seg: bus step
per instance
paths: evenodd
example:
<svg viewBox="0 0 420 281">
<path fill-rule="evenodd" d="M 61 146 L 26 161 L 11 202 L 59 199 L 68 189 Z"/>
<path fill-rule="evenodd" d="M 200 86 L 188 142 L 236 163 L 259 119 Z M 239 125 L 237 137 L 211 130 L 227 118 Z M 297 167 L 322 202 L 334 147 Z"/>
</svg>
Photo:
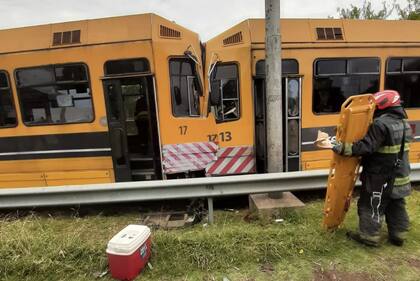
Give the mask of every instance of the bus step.
<svg viewBox="0 0 420 281">
<path fill-rule="evenodd" d="M 153 161 L 153 157 L 151 156 L 147 156 L 140 154 L 134 154 L 130 155 L 130 161 Z"/>
<path fill-rule="evenodd" d="M 156 179 L 155 170 L 153 169 L 135 169 L 137 170 L 132 170 L 131 173 L 133 180 L 151 180 Z"/>
<path fill-rule="evenodd" d="M 130 166 L 132 170 L 147 170 L 149 169 L 154 170 L 154 162 L 152 161 L 130 161 Z"/>
</svg>

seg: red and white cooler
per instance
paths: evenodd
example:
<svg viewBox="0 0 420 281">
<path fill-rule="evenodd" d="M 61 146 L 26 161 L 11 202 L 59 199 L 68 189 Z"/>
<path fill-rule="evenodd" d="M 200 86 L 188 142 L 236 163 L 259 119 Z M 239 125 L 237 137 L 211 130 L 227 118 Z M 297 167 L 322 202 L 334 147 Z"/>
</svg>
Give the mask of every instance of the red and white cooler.
<svg viewBox="0 0 420 281">
<path fill-rule="evenodd" d="M 110 271 L 113 278 L 120 280 L 132 280 L 140 273 L 147 263 L 151 253 L 151 232 L 149 227 L 141 225 L 128 225 L 111 239 L 108 243 L 106 252 L 107 252 Z"/>
</svg>

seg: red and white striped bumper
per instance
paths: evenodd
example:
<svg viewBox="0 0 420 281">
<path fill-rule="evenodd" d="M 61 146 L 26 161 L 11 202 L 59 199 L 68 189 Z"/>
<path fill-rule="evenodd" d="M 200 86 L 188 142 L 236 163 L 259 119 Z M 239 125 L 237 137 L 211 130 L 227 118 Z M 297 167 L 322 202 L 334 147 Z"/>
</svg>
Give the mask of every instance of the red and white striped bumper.
<svg viewBox="0 0 420 281">
<path fill-rule="evenodd" d="M 164 145 L 162 151 L 163 155 L 163 168 L 165 174 L 181 173 L 191 171 L 195 171 L 204 170 L 209 164 L 217 159 L 216 154 L 218 147 L 214 142 L 193 142 L 195 143 L 176 144 Z"/>
<path fill-rule="evenodd" d="M 210 163 L 206 169 L 206 175 L 209 176 L 228 175 L 233 174 L 237 174 L 256 173 L 256 165 L 254 152 L 254 148 L 251 146 L 240 146 L 238 147 L 230 147 L 220 148 L 217 152 L 217 159 Z"/>
</svg>

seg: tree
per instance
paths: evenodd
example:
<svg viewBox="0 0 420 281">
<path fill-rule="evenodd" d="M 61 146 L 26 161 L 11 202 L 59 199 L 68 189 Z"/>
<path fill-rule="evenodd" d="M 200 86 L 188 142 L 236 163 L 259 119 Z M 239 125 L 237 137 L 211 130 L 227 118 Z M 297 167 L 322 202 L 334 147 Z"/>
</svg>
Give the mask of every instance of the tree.
<svg viewBox="0 0 420 281">
<path fill-rule="evenodd" d="M 405 8 L 401 8 L 401 6 L 400 5 L 396 5 L 396 8 L 398 13 L 400 17 L 400 19 L 411 20 L 420 20 L 420 0 L 407 0 L 408 4 Z"/>
<path fill-rule="evenodd" d="M 393 11 L 395 7 L 395 0 L 389 6 L 385 1 L 381 3 L 383 8 L 376 12 L 372 7 L 372 5 L 370 1 L 365 0 L 360 8 L 356 6 L 351 4 L 349 8 L 336 8 L 340 18 L 349 19 L 385 19 L 389 17 Z M 412 1 L 418 3 L 420 0 L 407 0 Z"/>
<path fill-rule="evenodd" d="M 382 2 L 382 7 L 379 11 L 375 11 L 372 7 L 372 3 L 368 0 L 364 0 L 362 7 L 359 7 L 351 4 L 349 8 L 336 8 L 340 18 L 349 19 L 387 19 L 395 9 L 400 19 L 407 20 L 420 20 L 420 0 L 407 0 L 407 6 L 403 7 L 395 2 L 397 0 L 390 0 L 392 3 L 387 3 L 386 1 Z"/>
</svg>

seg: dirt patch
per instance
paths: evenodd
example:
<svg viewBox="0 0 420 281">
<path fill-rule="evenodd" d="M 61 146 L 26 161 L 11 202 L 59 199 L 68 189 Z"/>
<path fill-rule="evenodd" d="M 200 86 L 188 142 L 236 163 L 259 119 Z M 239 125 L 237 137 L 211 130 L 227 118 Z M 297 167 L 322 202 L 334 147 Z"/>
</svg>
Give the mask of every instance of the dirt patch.
<svg viewBox="0 0 420 281">
<path fill-rule="evenodd" d="M 267 263 L 260 266 L 260 271 L 263 272 L 270 274 L 272 274 L 275 270 L 273 265 L 269 263 Z"/>
<path fill-rule="evenodd" d="M 387 265 L 389 267 L 390 271 L 396 271 L 400 266 L 404 265 L 404 260 L 397 256 L 392 257 L 386 256 L 382 257 L 378 257 L 378 258 L 382 263 Z"/>
<path fill-rule="evenodd" d="M 416 269 L 420 269 L 420 261 L 419 259 L 411 258 L 412 259 L 408 259 L 408 261 L 407 261 L 410 266 L 416 268 Z"/>
<path fill-rule="evenodd" d="M 313 281 L 376 281 L 376 279 L 372 278 L 369 274 L 365 273 L 359 273 L 343 272 L 335 270 L 329 270 L 325 271 L 325 270 L 318 269 L 314 272 L 314 276 L 312 280 Z"/>
</svg>

